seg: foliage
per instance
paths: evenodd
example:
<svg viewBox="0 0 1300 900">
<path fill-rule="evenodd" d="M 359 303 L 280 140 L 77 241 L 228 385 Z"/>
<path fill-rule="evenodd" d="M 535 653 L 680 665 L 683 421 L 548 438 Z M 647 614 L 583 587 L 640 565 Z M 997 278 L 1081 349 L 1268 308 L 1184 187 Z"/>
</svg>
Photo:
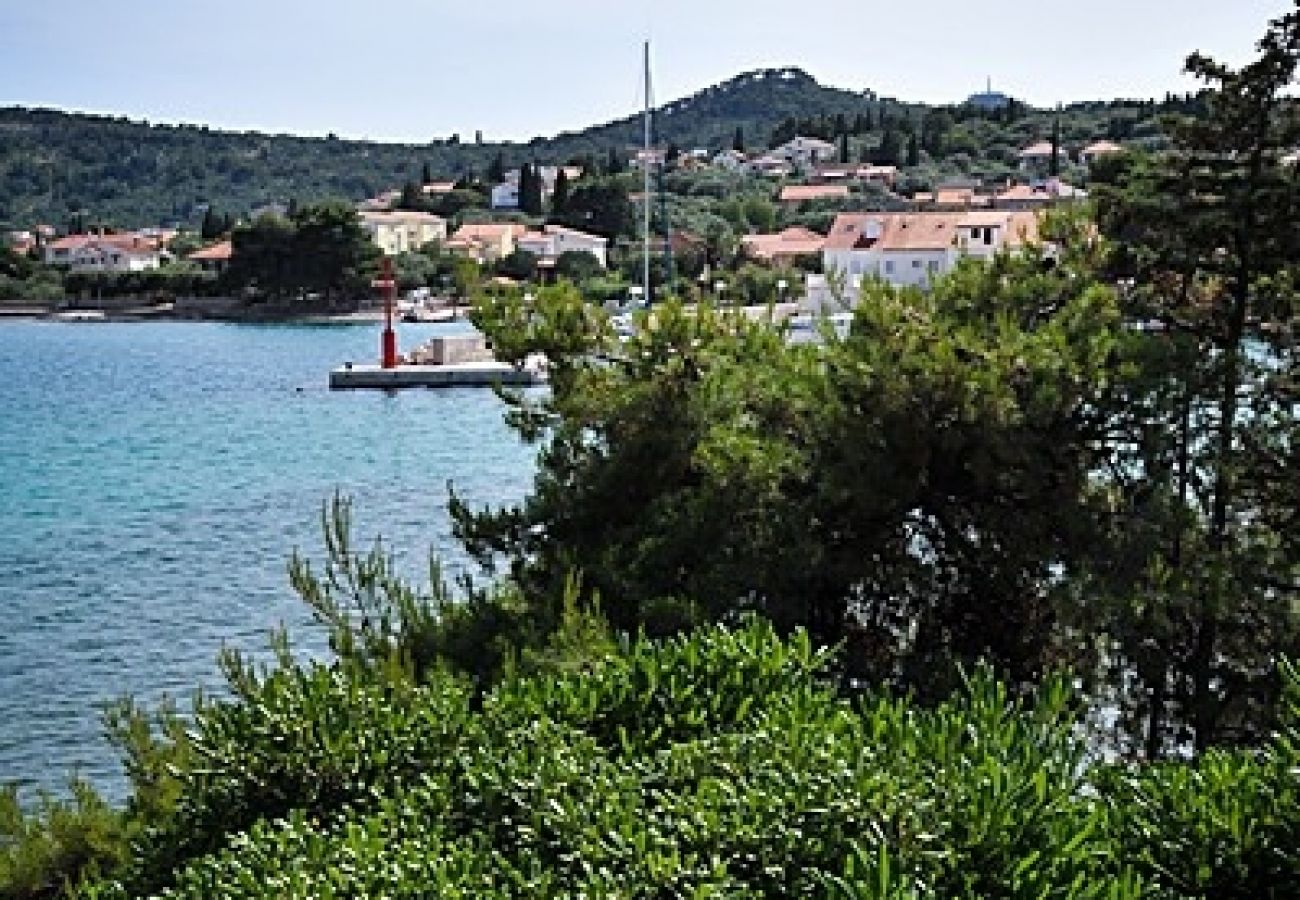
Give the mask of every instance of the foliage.
<svg viewBox="0 0 1300 900">
<path fill-rule="evenodd" d="M 562 212 L 557 211 L 553 217 L 558 223 L 613 239 L 623 236 L 630 236 L 635 233 L 635 221 L 627 182 L 624 178 L 612 177 L 600 179 L 582 179 L 575 184 Z"/>
<path fill-rule="evenodd" d="M 426 183 L 433 174 L 473 188 L 477 174 L 499 183 L 507 166 L 609 158 L 606 174 L 623 172 L 625 148 L 641 143 L 639 115 L 522 144 L 481 144 L 445 139 L 414 145 L 220 131 L 194 125 L 154 125 L 117 118 L 13 107 L 0 110 L 0 226 L 26 227 L 42 221 L 61 225 L 80 216 L 83 226 L 101 222 L 121 225 L 186 224 L 198 230 L 212 203 L 239 217 L 272 202 L 312 203 L 336 196 L 358 200 L 395 185 Z M 1004 178 L 1014 173 L 1014 148 L 1048 135 L 1051 114 L 1017 105 L 1012 115 L 984 112 L 968 106 L 935 107 L 880 100 L 871 95 L 822 86 L 800 69 L 773 69 L 746 73 L 656 110 L 659 141 L 680 147 L 720 149 L 739 143 L 755 146 L 776 129 L 830 138 L 848 132 L 862 150 L 875 152 L 888 122 L 896 135 L 917 120 L 926 155 L 941 164 L 940 179 L 961 173 L 947 158 L 962 151 L 989 162 L 988 178 Z M 1159 113 L 1195 107 L 1184 99 L 1077 103 L 1062 110 L 1062 134 L 1072 145 L 1101 137 L 1152 144 L 1160 142 Z M 481 188 L 433 197 L 426 208 L 449 218 L 467 207 L 487 205 Z"/>
<path fill-rule="evenodd" d="M 177 756 L 173 813 L 139 834 L 129 861 L 67 870 L 82 879 L 70 895 L 103 900 L 152 893 L 165 897 L 682 896 L 745 896 L 1100 898 L 1280 896 L 1297 871 L 1295 781 L 1295 707 L 1283 734 L 1257 758 L 1234 750 L 1197 769 L 1256 774 L 1228 787 L 1122 767 L 1090 768 L 1067 681 L 1050 677 L 1031 697 L 1016 699 L 984 669 L 973 670 L 954 696 L 929 709 L 884 693 L 844 699 L 826 678 L 832 656 L 799 631 L 784 640 L 759 620 L 657 642 L 637 639 L 613 647 L 579 615 L 561 626 L 538 670 L 509 674 L 479 699 L 454 675 L 433 669 L 418 683 L 400 670 L 280 660 L 264 673 L 228 664 L 231 697 L 196 708 L 189 754 Z M 1286 671 L 1290 691 L 1300 689 L 1294 670 Z M 1251 828 L 1234 825 L 1249 808 Z"/>
<path fill-rule="evenodd" d="M 0 899 L 14 900 L 65 896 L 81 874 L 90 876 L 101 870 L 111 871 L 126 861 L 121 816 L 107 805 L 86 782 L 74 781 L 70 787 L 70 799 L 61 802 L 47 795 L 41 796 L 34 810 L 24 811 L 20 805 L 16 787 L 11 786 L 0 790 Z"/>
<path fill-rule="evenodd" d="M 30 303 L 36 305 L 44 305 L 60 299 L 64 293 L 63 277 L 58 270 L 41 264 L 7 247 L 0 247 L 0 303 Z"/>
<path fill-rule="evenodd" d="M 356 302 L 369 291 L 369 283 L 375 271 L 379 253 L 362 228 L 355 210 L 341 201 L 301 206 L 288 219 L 265 215 L 250 225 L 236 228 L 232 237 L 233 253 L 227 279 L 231 285 L 262 299 L 289 301 L 329 307 Z"/>
<path fill-rule="evenodd" d="M 944 693 L 955 661 L 988 656 L 1016 679 L 1034 679 L 1051 647 L 1053 571 L 1079 551 L 1088 472 L 1093 463 L 1086 404 L 1104 377 L 1116 319 L 1112 294 L 1091 281 L 1081 261 L 1043 271 L 1042 257 L 1032 254 L 964 268 L 931 295 L 870 285 L 848 340 L 788 346 L 778 329 L 703 309 L 689 315 L 672 303 L 657 307 L 619 344 L 569 287 L 547 288 L 528 309 L 509 299 L 480 306 L 475 316 L 505 360 L 543 351 L 552 362 L 552 392 L 542 401 L 518 399 L 513 421 L 526 437 L 547 436 L 533 493 L 521 506 L 477 513 L 453 498 L 455 531 L 483 563 L 504 557 L 527 596 L 555 595 L 576 568 L 617 629 L 664 631 L 757 608 L 786 630 L 804 625 L 821 641 L 849 640 L 848 670 Z M 861 490 L 863 472 L 872 472 L 872 490 Z"/>
<path fill-rule="evenodd" d="M 597 257 L 588 251 L 570 250 L 560 254 L 555 263 L 554 271 L 557 277 L 568 279 L 575 282 L 581 282 L 588 279 L 600 277 L 604 272 L 604 268 Z"/>
<path fill-rule="evenodd" d="M 1101 226 L 1115 242 L 1114 273 L 1134 280 L 1124 299 L 1128 316 L 1160 326 L 1137 341 L 1143 378 L 1132 385 L 1119 437 L 1112 442 L 1114 538 L 1090 592 L 1114 598 L 1111 659 L 1135 671 L 1139 680 L 1123 702 L 1141 717 L 1147 756 L 1156 757 L 1189 741 L 1199 752 L 1218 742 L 1255 740 L 1270 730 L 1279 687 L 1272 669 L 1279 655 L 1300 652 L 1300 568 L 1286 536 L 1299 507 L 1290 479 L 1278 477 L 1292 454 L 1298 398 L 1277 375 L 1296 366 L 1295 344 L 1287 338 L 1295 324 L 1300 233 L 1295 224 L 1297 172 L 1284 157 L 1300 140 L 1300 122 L 1290 90 L 1300 63 L 1300 10 L 1270 23 L 1255 60 L 1235 71 L 1197 54 L 1188 59 L 1188 71 L 1211 84 L 1201 118 L 1171 124 L 1171 151 L 1164 156 L 1126 155 L 1099 171 L 1098 207 Z"/>
</svg>

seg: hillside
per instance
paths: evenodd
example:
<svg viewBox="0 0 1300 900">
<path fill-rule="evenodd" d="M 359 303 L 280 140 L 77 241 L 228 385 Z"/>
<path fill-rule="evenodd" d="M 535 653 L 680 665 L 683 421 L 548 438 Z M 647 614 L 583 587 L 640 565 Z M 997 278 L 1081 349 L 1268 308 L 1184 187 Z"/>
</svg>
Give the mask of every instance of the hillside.
<svg viewBox="0 0 1300 900">
<path fill-rule="evenodd" d="M 425 168 L 436 178 L 484 172 L 499 152 L 508 166 L 528 161 L 555 162 L 581 157 L 605 160 L 612 150 L 624 155 L 640 140 L 640 116 L 523 143 L 475 144 L 452 139 L 412 145 L 223 131 L 192 125 L 156 125 L 119 118 L 12 107 L 0 109 L 0 227 L 27 227 L 42 221 L 61 227 L 78 211 L 89 220 L 124 226 L 198 222 L 207 203 L 224 212 L 240 214 L 272 201 L 307 201 L 330 196 L 358 199 L 418 177 Z M 661 107 L 656 120 L 659 140 L 685 148 L 730 146 L 738 127 L 750 149 L 763 147 L 781 124 L 831 128 L 836 120 L 871 126 L 854 134 L 855 153 L 879 141 L 881 118 L 892 118 L 904 132 L 923 129 L 928 118 L 957 133 L 947 146 L 934 142 L 926 154 L 927 176 L 967 174 L 983 177 L 1000 175 L 1020 142 L 1049 133 L 1052 113 L 1025 109 L 1007 121 L 971 107 L 932 108 L 824 86 L 799 69 L 752 71 Z M 1152 115 L 1163 107 L 1138 101 L 1070 106 L 1064 123 L 1066 139 L 1155 136 Z M 960 154 L 966 157 L 947 165 L 947 157 Z"/>
</svg>

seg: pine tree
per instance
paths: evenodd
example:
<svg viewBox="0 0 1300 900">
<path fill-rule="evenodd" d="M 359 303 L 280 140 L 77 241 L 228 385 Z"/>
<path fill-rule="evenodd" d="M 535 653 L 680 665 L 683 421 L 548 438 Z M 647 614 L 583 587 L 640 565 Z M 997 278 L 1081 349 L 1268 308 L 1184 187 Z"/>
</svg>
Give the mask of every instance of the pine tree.
<svg viewBox="0 0 1300 900">
<path fill-rule="evenodd" d="M 1096 178 L 1098 221 L 1103 233 L 1119 242 L 1117 257 L 1133 280 L 1123 299 L 1134 317 L 1162 322 L 1158 351 L 1148 365 L 1153 388 L 1132 407 L 1145 410 L 1136 440 L 1115 442 L 1131 449 L 1117 464 L 1142 492 L 1124 504 L 1136 508 L 1131 541 L 1142 550 L 1137 583 L 1120 583 L 1123 596 L 1143 598 L 1138 608 L 1121 607 L 1111 627 L 1118 652 L 1138 676 L 1132 705 L 1144 716 L 1148 757 L 1174 747 L 1196 751 L 1269 733 L 1277 703 L 1276 663 L 1300 644 L 1300 625 L 1293 612 L 1300 589 L 1295 576 L 1300 547 L 1294 536 L 1300 514 L 1294 386 L 1275 376 L 1300 364 L 1282 337 L 1295 313 L 1284 287 L 1300 280 L 1300 233 L 1295 214 L 1296 172 L 1283 158 L 1300 140 L 1291 91 L 1300 67 L 1300 14 L 1299 10 L 1274 21 L 1258 46 L 1261 56 L 1238 70 L 1193 53 L 1186 70 L 1208 85 L 1205 116 L 1170 123 L 1171 152 L 1160 156 L 1121 155 L 1102 164 Z"/>
</svg>

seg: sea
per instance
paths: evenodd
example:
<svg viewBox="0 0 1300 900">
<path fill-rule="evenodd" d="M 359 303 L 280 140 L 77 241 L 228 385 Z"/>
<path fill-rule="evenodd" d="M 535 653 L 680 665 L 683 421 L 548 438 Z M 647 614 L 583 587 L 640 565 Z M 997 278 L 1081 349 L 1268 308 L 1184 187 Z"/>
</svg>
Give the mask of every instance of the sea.
<svg viewBox="0 0 1300 900">
<path fill-rule="evenodd" d="M 328 370 L 347 361 L 374 361 L 380 344 L 377 325 L 309 326 L 163 322 L 139 323 L 0 321 L 0 739 L 0 783 L 17 783 L 28 798 L 41 789 L 61 794 L 74 773 L 118 801 L 127 789 L 119 761 L 102 734 L 104 705 L 128 695 L 150 706 L 170 697 L 184 711 L 197 688 L 221 691 L 216 657 L 223 646 L 264 655 L 271 630 L 284 625 L 299 654 L 325 653 L 322 631 L 290 588 L 286 564 L 295 548 L 310 559 L 322 559 L 322 507 L 338 492 L 351 498 L 358 545 L 382 538 L 404 572 L 419 580 L 432 551 L 454 571 L 474 571 L 451 534 L 447 505 L 449 485 L 474 505 L 502 506 L 525 496 L 535 471 L 536 448 L 524 446 L 503 423 L 504 404 L 489 388 L 333 393 L 327 387 Z M 468 329 L 468 325 L 401 325 L 398 342 L 406 348 L 438 332 Z"/>
</svg>

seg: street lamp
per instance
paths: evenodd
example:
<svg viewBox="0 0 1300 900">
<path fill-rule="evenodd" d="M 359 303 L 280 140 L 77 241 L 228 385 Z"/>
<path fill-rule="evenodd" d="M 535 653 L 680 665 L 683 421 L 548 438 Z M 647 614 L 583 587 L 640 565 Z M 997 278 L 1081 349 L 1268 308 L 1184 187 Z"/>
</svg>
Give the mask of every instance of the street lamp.
<svg viewBox="0 0 1300 900">
<path fill-rule="evenodd" d="M 629 288 L 629 293 L 632 298 L 632 306 L 640 308 L 641 304 L 641 298 L 645 290 L 640 286 L 634 285 Z"/>
</svg>

